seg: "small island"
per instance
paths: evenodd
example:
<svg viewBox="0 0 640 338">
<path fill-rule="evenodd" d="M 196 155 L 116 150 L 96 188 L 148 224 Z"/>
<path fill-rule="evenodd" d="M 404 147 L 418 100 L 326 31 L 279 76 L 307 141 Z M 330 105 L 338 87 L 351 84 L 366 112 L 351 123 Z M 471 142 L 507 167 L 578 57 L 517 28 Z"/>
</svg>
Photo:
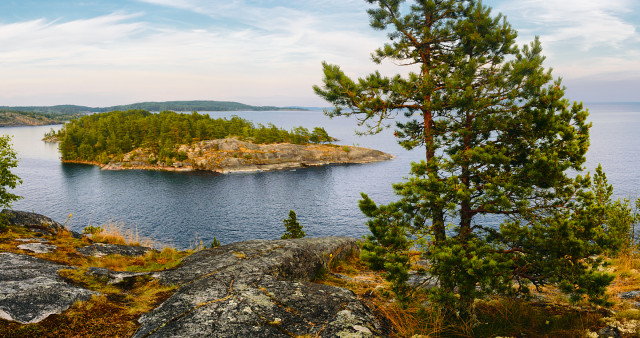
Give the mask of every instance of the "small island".
<svg viewBox="0 0 640 338">
<path fill-rule="evenodd" d="M 155 114 L 142 110 L 128 110 L 88 115 L 69 122 L 58 132 L 53 131 L 45 135 L 45 141 L 59 142 L 63 162 L 93 164 L 107 170 L 141 169 L 146 170 L 187 171 L 201 170 L 222 173 L 280 170 L 335 164 L 366 163 L 393 159 L 392 155 L 375 150 L 352 146 L 341 146 L 328 143 L 336 140 L 322 128 L 316 127 L 311 131 L 303 127 L 296 127 L 289 131 L 277 127 L 272 124 L 255 126 L 252 122 L 235 116 L 230 119 L 215 118 L 195 112 L 188 114 L 165 111 Z"/>
</svg>

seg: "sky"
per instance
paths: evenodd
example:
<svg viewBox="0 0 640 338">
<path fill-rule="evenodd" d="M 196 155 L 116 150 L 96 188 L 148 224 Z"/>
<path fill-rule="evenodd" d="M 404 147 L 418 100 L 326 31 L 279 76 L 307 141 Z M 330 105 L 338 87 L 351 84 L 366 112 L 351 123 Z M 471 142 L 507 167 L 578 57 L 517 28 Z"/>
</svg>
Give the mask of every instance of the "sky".
<svg viewBox="0 0 640 338">
<path fill-rule="evenodd" d="M 370 53 L 387 41 L 386 32 L 371 30 L 366 10 L 369 5 L 363 0 L 84 0 L 0 0 L 0 105 L 14 106 L 72 104 L 99 107 L 147 101 L 202 100 L 234 101 L 255 105 L 296 106 L 325 106 L 329 105 L 313 93 L 312 85 L 322 83 L 321 61 L 339 65 L 349 76 L 363 76 L 377 69 L 388 75 L 404 71 L 393 64 L 376 65 L 370 61 Z M 571 100 L 590 102 L 640 102 L 640 0 L 484 0 L 484 4 L 503 14 L 519 33 L 518 44 L 527 44 L 538 35 L 544 48 L 545 67 L 552 68 L 554 77 L 561 77 Z"/>
</svg>

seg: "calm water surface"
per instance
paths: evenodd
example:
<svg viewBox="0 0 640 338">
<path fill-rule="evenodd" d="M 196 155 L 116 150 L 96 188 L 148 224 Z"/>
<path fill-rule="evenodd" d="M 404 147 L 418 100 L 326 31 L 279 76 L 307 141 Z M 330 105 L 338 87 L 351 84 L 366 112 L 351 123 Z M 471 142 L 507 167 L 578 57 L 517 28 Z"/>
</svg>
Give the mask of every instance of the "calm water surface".
<svg viewBox="0 0 640 338">
<path fill-rule="evenodd" d="M 305 112 L 237 112 L 209 113 L 217 118 L 235 115 L 263 124 L 270 122 L 287 129 L 300 125 L 307 127 L 322 126 L 333 136 L 340 139 L 340 144 L 357 145 L 378 149 L 396 155 L 395 160 L 370 164 L 330 166 L 286 171 L 223 175 L 203 172 L 181 173 L 146 171 L 103 171 L 93 166 L 60 163 L 57 145 L 39 141 L 50 127 L 32 127 L 0 128 L 1 133 L 13 135 L 14 147 L 19 152 L 20 164 L 15 171 L 25 182 L 14 191 L 25 198 L 13 204 L 15 210 L 33 211 L 47 215 L 60 222 L 65 222 L 69 214 L 73 215 L 66 225 L 79 232 L 88 224 L 97 225 L 110 221 L 125 223 L 127 228 L 137 229 L 141 235 L 183 248 L 191 246 L 199 239 L 209 244 L 214 236 L 224 243 L 260 238 L 267 239 L 278 238 L 285 231 L 281 220 L 288 216 L 289 209 L 295 210 L 308 236 L 346 235 L 359 237 L 367 233 L 364 218 L 357 207 L 360 192 L 367 192 L 376 202 L 385 203 L 394 200 L 391 184 L 402 180 L 408 173 L 411 161 L 421 160 L 423 153 L 419 150 L 408 152 L 397 145 L 390 130 L 380 135 L 363 137 L 354 136 L 355 124 L 353 120 L 343 118 L 329 119 L 318 111 Z M 594 104 L 589 106 L 593 123 L 591 145 L 586 167 L 591 170 L 601 162 L 618 196 L 625 197 L 640 195 L 640 133 L 640 104 Z"/>
</svg>

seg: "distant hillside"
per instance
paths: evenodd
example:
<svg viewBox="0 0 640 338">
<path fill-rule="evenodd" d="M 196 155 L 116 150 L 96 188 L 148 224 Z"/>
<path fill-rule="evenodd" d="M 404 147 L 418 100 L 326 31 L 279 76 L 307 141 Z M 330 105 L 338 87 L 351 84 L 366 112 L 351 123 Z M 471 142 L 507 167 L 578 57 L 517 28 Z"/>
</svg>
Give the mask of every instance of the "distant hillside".
<svg viewBox="0 0 640 338">
<path fill-rule="evenodd" d="M 47 113 L 41 113 L 18 111 L 12 111 L 0 109 L 0 127 L 13 126 L 31 126 L 46 125 L 59 124 L 61 123 L 83 115 L 79 113 L 72 114 L 68 113 L 61 113 L 57 114 Z"/>
<path fill-rule="evenodd" d="M 218 101 L 168 101 L 166 102 L 146 102 L 106 107 L 94 107 L 71 105 L 41 106 L 24 106 L 16 107 L 0 106 L 0 111 L 15 111 L 30 112 L 64 114 L 71 114 L 91 112 L 105 112 L 117 110 L 124 111 L 132 109 L 141 109 L 149 111 L 162 111 L 166 110 L 179 111 L 260 111 L 287 110 L 306 110 L 301 108 L 287 108 L 271 106 L 252 106 L 236 102 Z"/>
</svg>

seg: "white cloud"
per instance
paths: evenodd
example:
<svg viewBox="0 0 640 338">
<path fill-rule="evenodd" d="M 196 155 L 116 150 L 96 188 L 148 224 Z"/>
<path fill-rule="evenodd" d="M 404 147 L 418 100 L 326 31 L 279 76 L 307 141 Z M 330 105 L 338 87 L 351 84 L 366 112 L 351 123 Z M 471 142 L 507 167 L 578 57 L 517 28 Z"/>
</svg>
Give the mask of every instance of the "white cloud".
<svg viewBox="0 0 640 338">
<path fill-rule="evenodd" d="M 510 21 L 514 18 L 529 28 L 520 31 L 525 34 L 525 41 L 530 41 L 533 35 L 540 35 L 542 42 L 547 43 L 565 44 L 569 43 L 584 51 L 605 46 L 616 48 L 623 48 L 626 41 L 638 41 L 639 35 L 634 25 L 622 17 L 631 12 L 634 0 L 540 0 L 514 0 L 506 2 L 497 9 L 507 14 Z"/>
<path fill-rule="evenodd" d="M 113 97 L 132 97 L 133 101 L 188 98 L 231 100 L 241 97 L 255 97 L 254 104 L 315 105 L 322 103 L 313 93 L 311 87 L 321 80 L 321 61 L 326 60 L 343 65 L 348 69 L 360 72 L 370 69 L 369 53 L 380 44 L 376 38 L 358 31 L 349 31 L 338 27 L 331 29 L 315 16 L 295 10 L 282 10 L 278 16 L 256 10 L 251 15 L 259 24 L 238 29 L 215 27 L 199 27 L 195 29 L 183 29 L 162 27 L 144 20 L 144 14 L 116 13 L 95 18 L 65 22 L 43 19 L 0 26 L 0 77 L 15 80 L 0 84 L 0 104 L 26 104 L 22 100 L 36 100 L 38 91 L 43 99 L 57 97 L 56 102 L 45 103 L 79 103 L 91 105 L 120 104 Z M 278 95 L 280 102 L 263 102 Z M 290 97 L 290 102 L 281 101 L 283 95 Z M 102 102 L 88 102 L 97 98 Z"/>
<path fill-rule="evenodd" d="M 373 65 L 368 54 L 385 42 L 386 34 L 369 28 L 365 2 L 361 0 L 300 0 L 286 6 L 275 0 L 252 2 L 240 0 L 137 0 L 146 3 L 180 9 L 205 15 L 203 21 L 181 28 L 143 13 L 119 12 L 81 20 L 43 19 L 0 25 L 0 78 L 11 80 L 0 81 L 0 105 L 48 104 L 69 103 L 92 105 L 107 105 L 146 100 L 200 99 L 236 100 L 252 104 L 295 105 L 322 105 L 322 101 L 313 94 L 311 86 L 321 82 L 321 60 L 337 64 L 351 76 L 362 76 L 376 69 L 389 73 L 404 72 L 407 68 Z M 602 76 L 640 78 L 638 34 L 630 23 L 622 19 L 631 0 L 610 0 L 604 5 L 598 0 L 507 0 L 508 5 L 499 8 L 522 34 L 541 35 L 549 61 L 545 64 L 556 69 L 555 75 L 570 78 Z M 180 21 L 180 12 L 174 18 Z"/>
</svg>

